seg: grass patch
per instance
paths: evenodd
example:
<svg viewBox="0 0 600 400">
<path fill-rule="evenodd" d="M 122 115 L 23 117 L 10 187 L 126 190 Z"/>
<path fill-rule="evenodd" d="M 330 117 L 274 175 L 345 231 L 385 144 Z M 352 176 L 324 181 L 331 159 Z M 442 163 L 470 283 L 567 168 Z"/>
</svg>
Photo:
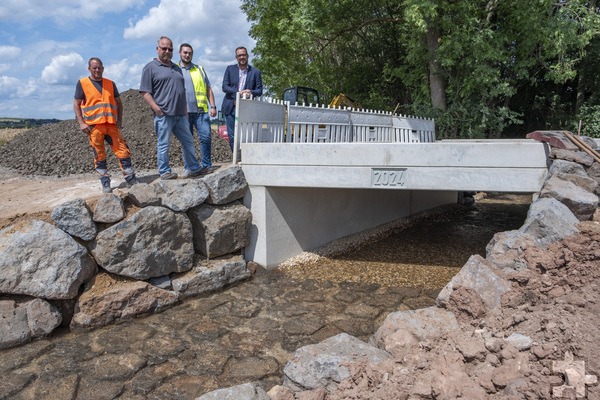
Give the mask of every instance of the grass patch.
<svg viewBox="0 0 600 400">
<path fill-rule="evenodd" d="M 0 129 L 0 147 L 7 143 L 22 132 L 29 130 L 28 128 L 8 128 L 6 129 Z"/>
</svg>

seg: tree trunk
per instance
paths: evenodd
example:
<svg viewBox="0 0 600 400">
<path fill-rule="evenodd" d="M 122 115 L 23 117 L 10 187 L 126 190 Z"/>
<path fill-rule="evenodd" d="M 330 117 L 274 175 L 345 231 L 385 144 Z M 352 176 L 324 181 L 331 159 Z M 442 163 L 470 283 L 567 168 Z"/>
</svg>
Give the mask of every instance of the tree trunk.
<svg viewBox="0 0 600 400">
<path fill-rule="evenodd" d="M 434 22 L 430 22 L 426 35 L 428 54 L 429 83 L 432 106 L 435 109 L 446 110 L 447 107 L 445 89 L 446 91 L 446 82 L 442 72 L 442 68 L 437 58 L 437 52 L 439 47 L 440 33 Z"/>
</svg>

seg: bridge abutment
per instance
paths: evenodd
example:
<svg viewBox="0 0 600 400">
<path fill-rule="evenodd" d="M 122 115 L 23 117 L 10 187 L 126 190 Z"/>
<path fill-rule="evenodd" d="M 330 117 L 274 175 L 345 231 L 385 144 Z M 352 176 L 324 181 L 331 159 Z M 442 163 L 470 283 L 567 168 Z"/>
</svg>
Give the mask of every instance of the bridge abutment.
<svg viewBox="0 0 600 400">
<path fill-rule="evenodd" d="M 245 251 L 246 259 L 254 261 L 268 268 L 275 268 L 282 262 L 305 251 L 317 248 L 334 240 L 360 232 L 443 204 L 456 203 L 458 194 L 456 191 L 424 191 L 402 190 L 282 187 L 281 187 L 251 186 L 244 200 L 245 204 L 251 209 L 253 219 L 249 245 Z"/>
</svg>

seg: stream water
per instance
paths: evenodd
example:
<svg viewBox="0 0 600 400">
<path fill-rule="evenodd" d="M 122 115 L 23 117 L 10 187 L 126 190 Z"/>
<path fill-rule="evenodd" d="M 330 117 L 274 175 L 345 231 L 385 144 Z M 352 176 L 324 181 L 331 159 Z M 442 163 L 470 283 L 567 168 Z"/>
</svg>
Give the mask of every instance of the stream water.
<svg viewBox="0 0 600 400">
<path fill-rule="evenodd" d="M 529 196 L 500 195 L 470 207 L 457 206 L 449 208 L 444 214 L 421 221 L 406 229 L 394 231 L 390 236 L 338 257 L 320 260 L 317 264 L 278 271 L 259 270 L 253 279 L 207 297 L 192 299 L 162 313 L 83 333 L 60 331 L 49 338 L 0 352 L 0 399 L 192 399 L 214 389 L 253 381 L 258 382 L 266 389 L 281 383 L 285 364 L 298 347 L 318 342 L 343 331 L 366 341 L 379 327 L 387 314 L 394 311 L 420 308 L 432 305 L 437 294 L 473 253 L 485 256 L 485 246 L 496 232 L 518 229 L 526 218 Z"/>
</svg>

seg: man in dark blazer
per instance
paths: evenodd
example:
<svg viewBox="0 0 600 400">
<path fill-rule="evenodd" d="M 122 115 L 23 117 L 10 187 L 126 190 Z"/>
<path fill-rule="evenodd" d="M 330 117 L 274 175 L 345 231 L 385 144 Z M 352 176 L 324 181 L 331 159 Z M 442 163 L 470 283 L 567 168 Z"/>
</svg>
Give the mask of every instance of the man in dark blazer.
<svg viewBox="0 0 600 400">
<path fill-rule="evenodd" d="M 227 67 L 223 77 L 222 90 L 225 94 L 222 104 L 221 110 L 226 119 L 227 130 L 230 147 L 233 152 L 234 136 L 235 114 L 235 102 L 237 92 L 240 92 L 241 96 L 254 97 L 262 96 L 263 88 L 261 72 L 257 69 L 248 64 L 248 53 L 246 47 L 238 47 L 235 51 L 236 58 L 238 63 Z"/>
</svg>

